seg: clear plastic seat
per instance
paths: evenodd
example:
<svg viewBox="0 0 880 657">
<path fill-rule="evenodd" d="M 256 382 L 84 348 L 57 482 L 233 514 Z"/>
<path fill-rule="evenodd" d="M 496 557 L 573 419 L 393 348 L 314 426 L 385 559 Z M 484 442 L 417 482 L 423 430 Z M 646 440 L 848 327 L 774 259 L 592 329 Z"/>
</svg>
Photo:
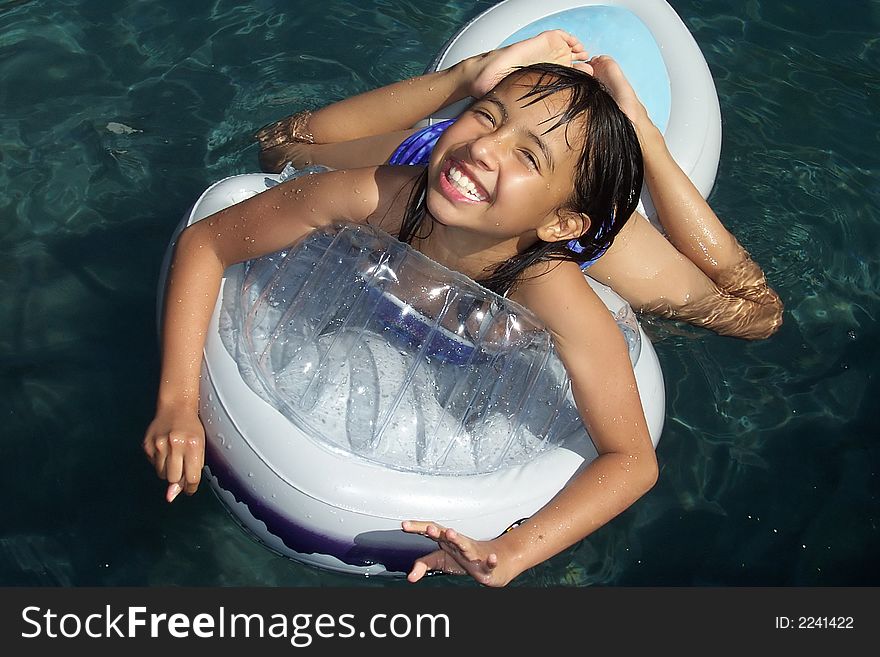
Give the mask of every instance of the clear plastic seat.
<svg viewBox="0 0 880 657">
<path fill-rule="evenodd" d="M 547 331 L 529 310 L 442 266 L 382 231 L 363 225 L 340 224 L 312 234 L 293 249 L 242 264 L 227 273 L 221 316 L 221 336 L 249 386 L 312 439 L 331 449 L 345 451 L 394 469 L 434 474 L 475 474 L 524 463 L 542 451 L 585 431 L 570 394 L 569 381 Z M 637 350 L 638 334 L 632 317 L 620 320 Z"/>
</svg>

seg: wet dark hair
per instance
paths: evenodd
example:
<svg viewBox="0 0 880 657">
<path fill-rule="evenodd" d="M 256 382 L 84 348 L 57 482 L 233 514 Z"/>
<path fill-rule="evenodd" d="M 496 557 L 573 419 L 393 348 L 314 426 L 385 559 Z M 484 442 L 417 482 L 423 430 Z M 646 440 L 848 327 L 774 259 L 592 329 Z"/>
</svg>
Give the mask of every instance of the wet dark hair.
<svg viewBox="0 0 880 657">
<path fill-rule="evenodd" d="M 574 192 L 562 209 L 590 217 L 590 227 L 577 240 L 583 251 L 579 253 L 568 247 L 569 240 L 555 242 L 539 241 L 517 255 L 487 271 L 487 276 L 476 281 L 498 294 L 506 294 L 530 265 L 543 261 L 569 260 L 581 263 L 588 262 L 605 251 L 637 206 L 643 180 L 642 153 L 632 124 L 602 84 L 593 76 L 574 68 L 546 63 L 517 68 L 498 84 L 530 74 L 537 74 L 538 78 L 518 100 L 525 100 L 528 106 L 560 92 L 567 92 L 566 109 L 546 122 L 555 121 L 543 134 L 563 126 L 567 131 L 571 121 L 581 115 L 585 118 L 582 131 L 583 149 L 575 168 Z M 422 227 L 426 215 L 425 198 L 427 169 L 416 181 L 410 195 L 398 238 L 409 244 L 415 238 L 429 235 L 433 224 Z"/>
</svg>

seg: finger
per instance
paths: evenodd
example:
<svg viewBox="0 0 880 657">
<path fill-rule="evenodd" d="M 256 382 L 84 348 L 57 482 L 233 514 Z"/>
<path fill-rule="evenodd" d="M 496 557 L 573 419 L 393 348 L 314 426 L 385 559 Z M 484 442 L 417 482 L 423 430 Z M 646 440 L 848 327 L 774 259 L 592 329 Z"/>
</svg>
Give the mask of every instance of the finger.
<svg viewBox="0 0 880 657">
<path fill-rule="evenodd" d="M 437 541 L 442 540 L 445 530 L 442 526 L 430 522 L 426 528 L 426 535 L 430 538 Z"/>
<path fill-rule="evenodd" d="M 568 44 L 572 44 L 577 42 L 577 37 L 571 33 L 565 30 L 561 29 L 558 29 L 549 31 L 550 33 L 554 33 L 558 35 L 565 40 Z"/>
<path fill-rule="evenodd" d="M 184 473 L 183 469 L 188 447 L 189 437 L 180 433 L 173 433 L 169 435 L 169 456 L 166 462 L 166 479 L 170 482 L 178 482 L 183 479 Z"/>
<path fill-rule="evenodd" d="M 445 533 L 445 539 L 462 553 L 465 553 L 472 546 L 472 542 L 468 537 L 459 534 L 453 529 L 447 529 Z"/>
<path fill-rule="evenodd" d="M 496 553 L 490 553 L 486 560 L 486 565 L 489 569 L 493 569 L 497 567 L 498 563 L 498 558 Z"/>
<path fill-rule="evenodd" d="M 442 549 L 454 556 L 456 554 L 469 561 L 480 558 L 475 551 L 475 545 L 470 539 L 450 529 L 445 532 L 444 536 L 445 540 L 440 544 Z"/>
<path fill-rule="evenodd" d="M 165 479 L 165 471 L 167 455 L 167 438 L 162 437 L 155 440 L 156 449 L 153 461 L 154 467 L 159 478 Z"/>
<path fill-rule="evenodd" d="M 462 575 L 467 574 L 467 570 L 461 561 L 460 556 L 448 551 L 448 544 L 441 542 L 440 547 L 442 548 L 419 559 L 427 565 L 427 574 L 432 574 L 438 572 L 454 575 Z"/>
<path fill-rule="evenodd" d="M 427 572 L 429 568 L 426 562 L 420 559 L 415 561 L 411 570 L 407 576 L 407 580 L 412 583 L 418 582 Z"/>
<path fill-rule="evenodd" d="M 424 528 L 426 527 L 427 523 L 419 521 L 406 520 L 401 523 L 402 530 L 408 533 L 424 534 Z"/>
<path fill-rule="evenodd" d="M 439 536 L 441 528 L 435 523 L 424 521 L 419 521 L 407 520 L 402 523 L 402 529 L 408 533 L 414 533 L 426 536 L 431 536 L 431 532 L 433 532 L 435 536 Z"/>
<path fill-rule="evenodd" d="M 582 52 L 586 49 L 583 44 L 576 36 L 569 34 L 566 40 L 569 47 L 572 52 Z"/>
<path fill-rule="evenodd" d="M 569 48 L 573 55 L 581 55 L 586 54 L 586 49 L 582 42 L 575 36 L 564 32 L 562 33 Z M 578 59 L 581 57 L 576 57 L 574 58 Z"/>
<path fill-rule="evenodd" d="M 202 470 L 204 462 L 204 450 L 197 441 L 191 441 L 188 445 L 184 463 L 184 479 L 183 484 L 187 495 L 191 495 L 195 493 L 200 482 Z"/>
<path fill-rule="evenodd" d="M 594 75 L 594 70 L 592 65 L 588 63 L 584 62 L 580 62 L 573 64 L 573 68 L 580 70 L 592 76 Z"/>
<path fill-rule="evenodd" d="M 198 473 L 194 475 L 186 475 L 182 481 L 183 491 L 188 495 L 193 495 L 197 492 L 200 482 L 200 476 Z"/>
<path fill-rule="evenodd" d="M 166 494 L 166 498 L 167 502 L 171 503 L 178 496 L 182 489 L 181 484 L 176 482 L 170 484 L 167 489 Z"/>
</svg>

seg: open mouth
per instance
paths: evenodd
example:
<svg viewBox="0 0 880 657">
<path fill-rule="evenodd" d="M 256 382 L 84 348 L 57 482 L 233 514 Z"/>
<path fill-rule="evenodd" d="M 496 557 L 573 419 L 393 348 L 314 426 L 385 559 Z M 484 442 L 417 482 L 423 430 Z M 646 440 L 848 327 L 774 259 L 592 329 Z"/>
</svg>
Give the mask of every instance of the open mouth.
<svg viewBox="0 0 880 657">
<path fill-rule="evenodd" d="M 482 202 L 487 200 L 488 194 L 482 187 L 478 185 L 466 174 L 461 166 L 457 166 L 452 160 L 448 160 L 441 175 L 441 179 L 448 184 L 449 188 L 467 200 L 475 202 Z"/>
</svg>

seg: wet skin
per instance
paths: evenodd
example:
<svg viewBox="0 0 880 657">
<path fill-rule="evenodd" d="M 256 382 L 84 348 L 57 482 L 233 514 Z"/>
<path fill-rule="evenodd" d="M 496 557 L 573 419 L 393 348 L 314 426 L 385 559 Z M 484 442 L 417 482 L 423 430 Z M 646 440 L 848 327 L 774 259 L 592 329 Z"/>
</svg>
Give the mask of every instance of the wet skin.
<svg viewBox="0 0 880 657">
<path fill-rule="evenodd" d="M 483 252 L 487 262 L 508 258 L 540 239 L 562 239 L 557 229 L 561 223 L 571 222 L 570 229 L 581 232 L 586 228 L 585 217 L 561 210 L 573 193 L 573 176 L 580 149 L 580 119 L 545 133 L 562 109 L 566 98 L 556 95 L 530 105 L 519 98 L 531 88 L 532 77 L 524 77 L 501 85 L 466 111 L 440 137 L 430 159 L 426 207 L 436 221 L 435 232 L 453 245 L 458 253 L 476 254 Z"/>
</svg>

